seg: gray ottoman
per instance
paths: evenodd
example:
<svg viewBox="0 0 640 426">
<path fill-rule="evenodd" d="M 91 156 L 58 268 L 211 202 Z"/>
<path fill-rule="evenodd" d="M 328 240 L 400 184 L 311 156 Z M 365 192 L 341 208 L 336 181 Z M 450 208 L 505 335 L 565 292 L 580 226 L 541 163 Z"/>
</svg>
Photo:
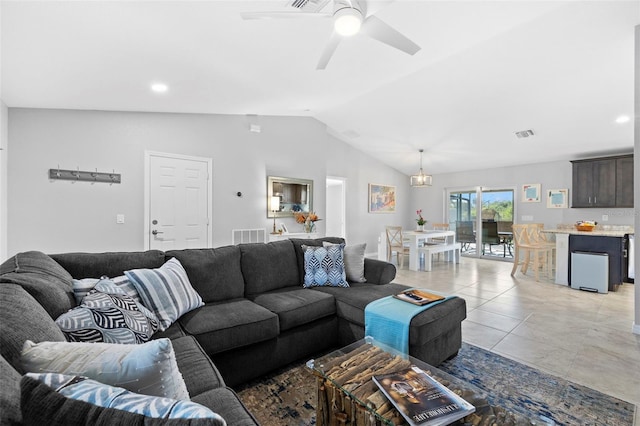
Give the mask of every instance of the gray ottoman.
<svg viewBox="0 0 640 426">
<path fill-rule="evenodd" d="M 424 311 L 412 319 L 409 334 L 409 354 L 434 366 L 456 355 L 461 346 L 461 323 L 466 317 L 466 301 L 457 296 Z M 354 283 L 348 288 L 324 287 L 317 287 L 313 290 L 331 293 L 336 298 L 336 310 L 338 318 L 338 336 L 340 345 L 345 346 L 364 337 L 364 310 L 367 304 L 382 297 L 396 294 L 408 288 L 404 285 L 393 283 L 381 285 L 371 285 Z"/>
</svg>

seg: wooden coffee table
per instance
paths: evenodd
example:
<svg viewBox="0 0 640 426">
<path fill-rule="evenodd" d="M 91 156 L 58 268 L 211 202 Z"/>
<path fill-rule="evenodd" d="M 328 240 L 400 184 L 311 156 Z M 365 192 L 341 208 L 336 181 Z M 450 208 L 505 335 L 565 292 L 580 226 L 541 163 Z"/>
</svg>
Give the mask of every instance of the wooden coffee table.
<svg viewBox="0 0 640 426">
<path fill-rule="evenodd" d="M 373 381 L 371 376 L 396 372 L 415 365 L 475 406 L 476 412 L 453 424 L 461 423 L 529 426 L 537 424 L 518 414 L 490 405 L 485 392 L 471 385 L 419 360 L 376 342 L 370 338 L 366 338 L 315 360 L 308 361 L 306 366 L 316 376 L 317 386 L 316 424 L 322 426 L 355 425 L 387 425 L 391 426 L 405 424 L 404 419 L 389 402 Z"/>
</svg>

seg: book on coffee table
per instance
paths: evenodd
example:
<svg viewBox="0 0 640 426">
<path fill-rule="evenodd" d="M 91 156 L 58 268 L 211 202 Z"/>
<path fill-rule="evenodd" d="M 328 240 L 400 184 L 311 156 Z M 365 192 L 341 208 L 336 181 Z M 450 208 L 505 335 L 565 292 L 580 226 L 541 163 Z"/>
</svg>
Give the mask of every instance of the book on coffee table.
<svg viewBox="0 0 640 426">
<path fill-rule="evenodd" d="M 445 297 L 440 295 L 433 294 L 422 290 L 412 289 L 401 292 L 393 296 L 396 298 L 413 304 L 422 306 L 433 302 L 445 299 Z"/>
<path fill-rule="evenodd" d="M 411 426 L 436 426 L 449 424 L 474 412 L 474 406 L 443 385 L 416 366 L 394 373 L 374 376 L 373 379 L 376 384 L 398 411 Z"/>
</svg>

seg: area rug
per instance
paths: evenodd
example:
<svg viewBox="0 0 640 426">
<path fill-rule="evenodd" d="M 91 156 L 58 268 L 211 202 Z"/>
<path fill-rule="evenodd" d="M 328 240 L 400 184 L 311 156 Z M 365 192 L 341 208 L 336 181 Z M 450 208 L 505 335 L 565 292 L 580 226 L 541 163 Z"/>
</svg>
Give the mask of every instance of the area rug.
<svg viewBox="0 0 640 426">
<path fill-rule="evenodd" d="M 632 426 L 635 406 L 629 403 L 594 390 L 548 374 L 469 344 L 464 343 L 457 357 L 440 365 L 440 369 L 479 388 L 487 394 L 490 404 L 521 414 L 531 420 L 531 424 L 542 425 L 619 426 Z M 241 400 L 263 426 L 315 426 L 316 384 L 315 379 L 306 369 L 303 362 L 278 371 L 257 381 L 251 382 L 237 389 Z"/>
</svg>

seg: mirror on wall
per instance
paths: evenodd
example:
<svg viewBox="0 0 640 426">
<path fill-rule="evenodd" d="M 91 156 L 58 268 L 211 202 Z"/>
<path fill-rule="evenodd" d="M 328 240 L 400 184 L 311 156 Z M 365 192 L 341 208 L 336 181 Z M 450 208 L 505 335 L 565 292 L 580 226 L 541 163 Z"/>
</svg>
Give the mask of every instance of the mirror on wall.
<svg viewBox="0 0 640 426">
<path fill-rule="evenodd" d="M 313 210 L 313 180 L 271 176 L 267 176 L 267 217 L 271 218 L 276 217 L 292 217 L 295 212 L 308 212 Z M 275 202 L 274 198 L 279 198 L 279 203 Z"/>
</svg>

